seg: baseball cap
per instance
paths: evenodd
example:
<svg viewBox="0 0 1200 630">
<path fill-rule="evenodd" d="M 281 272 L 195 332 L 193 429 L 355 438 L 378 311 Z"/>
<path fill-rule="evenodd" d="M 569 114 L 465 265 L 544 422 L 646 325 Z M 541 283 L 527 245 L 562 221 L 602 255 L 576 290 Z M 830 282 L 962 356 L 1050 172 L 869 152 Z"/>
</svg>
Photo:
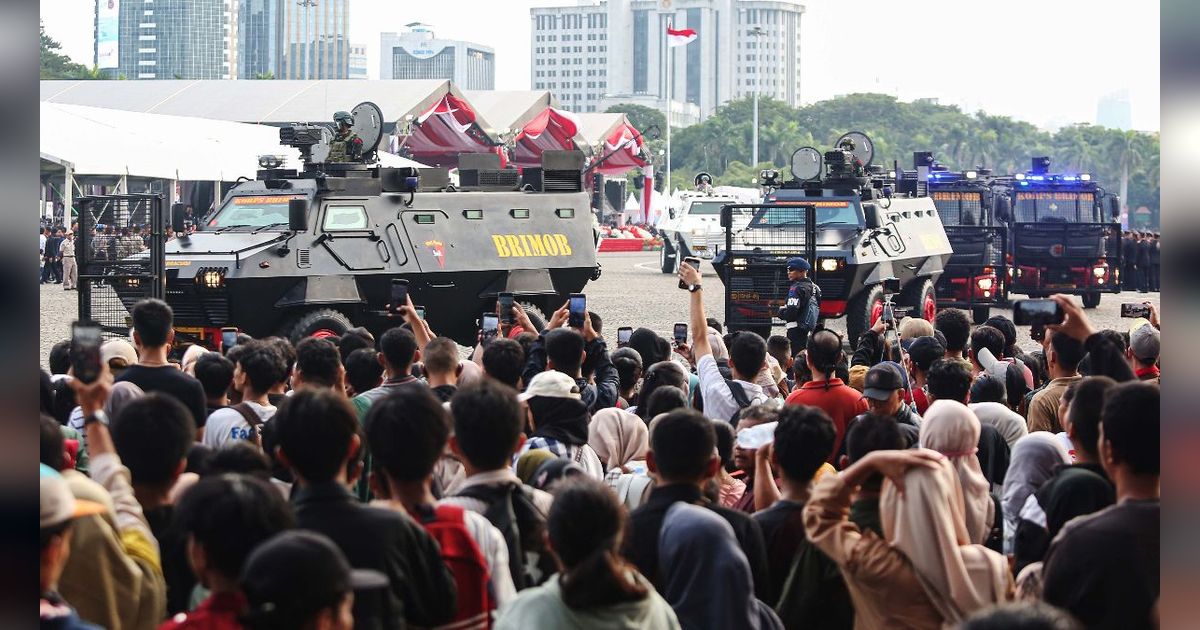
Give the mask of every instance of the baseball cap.
<svg viewBox="0 0 1200 630">
<path fill-rule="evenodd" d="M 938 341 L 936 337 L 932 336 L 924 336 L 913 339 L 907 349 L 907 352 L 913 364 L 923 371 L 928 371 L 934 361 L 945 356 L 946 350 L 944 344 Z"/>
<path fill-rule="evenodd" d="M 893 392 L 904 388 L 902 374 L 889 362 L 878 364 L 870 368 L 866 374 L 864 381 L 863 396 L 876 400 L 887 400 Z"/>
<path fill-rule="evenodd" d="M 574 379 L 564 373 L 553 370 L 548 370 L 534 376 L 530 381 L 525 391 L 518 396 L 519 400 L 525 401 L 536 396 L 579 399 L 581 398 L 579 389 Z"/>
<path fill-rule="evenodd" d="M 59 472 L 44 464 L 40 464 L 40 528 L 45 529 L 57 526 L 74 519 L 89 515 L 103 513 L 106 509 L 102 504 L 90 501 L 75 499 L 66 481 Z"/>
<path fill-rule="evenodd" d="M 127 367 L 138 363 L 138 355 L 132 343 L 125 339 L 119 338 L 115 338 L 107 341 L 102 344 L 100 350 L 100 355 L 102 363 L 111 365 L 112 359 L 122 359 L 125 364 L 115 367 Z"/>
<path fill-rule="evenodd" d="M 791 269 L 802 271 L 810 270 L 811 266 L 804 258 L 800 257 L 789 258 L 786 264 L 788 270 L 793 270 Z"/>
<path fill-rule="evenodd" d="M 247 559 L 242 570 L 240 582 L 248 603 L 248 615 L 252 617 L 293 616 L 313 612 L 338 603 L 343 596 L 351 591 L 383 588 L 388 585 L 388 577 L 377 571 L 352 569 L 342 552 L 328 537 L 314 531 L 290 530 L 278 534 L 260 545 Z"/>
<path fill-rule="evenodd" d="M 1160 332 L 1148 323 L 1130 331 L 1130 347 L 1135 358 L 1145 362 L 1156 360 L 1160 353 Z"/>
</svg>

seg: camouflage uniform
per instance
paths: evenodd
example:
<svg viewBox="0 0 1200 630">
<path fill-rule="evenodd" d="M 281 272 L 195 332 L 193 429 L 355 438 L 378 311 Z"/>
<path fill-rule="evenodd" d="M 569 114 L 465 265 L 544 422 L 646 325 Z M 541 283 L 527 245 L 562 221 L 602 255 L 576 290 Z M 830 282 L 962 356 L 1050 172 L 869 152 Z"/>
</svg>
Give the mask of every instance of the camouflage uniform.
<svg viewBox="0 0 1200 630">
<path fill-rule="evenodd" d="M 351 129 L 343 131 L 339 129 L 335 134 L 333 140 L 330 144 L 330 151 L 326 162 L 353 162 L 357 161 L 361 158 L 363 149 L 363 142 L 359 136 Z"/>
</svg>

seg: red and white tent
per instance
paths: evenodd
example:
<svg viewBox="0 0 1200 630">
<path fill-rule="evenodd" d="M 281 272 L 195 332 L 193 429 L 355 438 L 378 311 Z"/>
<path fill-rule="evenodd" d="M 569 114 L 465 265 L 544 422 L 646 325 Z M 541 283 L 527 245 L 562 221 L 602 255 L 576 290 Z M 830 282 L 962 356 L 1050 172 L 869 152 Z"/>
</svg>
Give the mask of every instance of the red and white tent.
<svg viewBox="0 0 1200 630">
<path fill-rule="evenodd" d="M 542 153 L 547 150 L 580 150 L 590 154 L 590 146 L 581 134 L 581 124 L 577 115 L 562 109 L 548 107 L 525 125 L 514 138 L 513 163 L 519 166 L 540 166 Z"/>
<path fill-rule="evenodd" d="M 394 139 L 390 151 L 408 156 L 421 162 L 450 168 L 457 167 L 459 153 L 500 153 L 500 142 L 491 127 L 456 88 L 446 82 L 445 89 L 437 98 L 420 110 L 411 112 L 411 121 L 405 116 L 397 122 L 397 135 Z M 404 131 L 407 126 L 409 133 L 405 136 Z"/>
<path fill-rule="evenodd" d="M 584 113 L 576 115 L 580 122 L 583 137 L 593 149 L 593 161 L 603 160 L 597 168 L 592 171 L 607 175 L 621 175 L 632 169 L 644 167 L 649 163 L 644 138 L 623 113 Z"/>
</svg>

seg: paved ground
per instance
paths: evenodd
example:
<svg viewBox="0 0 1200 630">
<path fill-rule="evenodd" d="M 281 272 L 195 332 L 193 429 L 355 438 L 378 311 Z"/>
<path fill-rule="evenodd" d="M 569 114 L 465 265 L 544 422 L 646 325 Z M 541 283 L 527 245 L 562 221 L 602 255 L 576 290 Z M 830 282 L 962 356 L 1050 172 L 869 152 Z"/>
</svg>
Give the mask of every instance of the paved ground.
<svg viewBox="0 0 1200 630">
<path fill-rule="evenodd" d="M 607 336 L 614 337 L 619 326 L 646 326 L 669 338 L 675 322 L 688 321 L 686 292 L 678 289 L 676 277 L 659 273 L 657 252 L 603 254 L 599 255 L 603 270 L 602 278 L 586 287 L 590 309 L 602 315 Z M 41 293 L 40 365 L 45 366 L 50 346 L 69 335 L 70 323 L 77 315 L 77 293 L 63 291 L 60 285 L 42 285 Z M 1119 295 L 1104 294 L 1100 307 L 1087 311 L 1097 327 L 1119 329 L 1128 324 L 1119 317 L 1120 303 L 1149 301 L 1159 305 L 1159 293 L 1143 294 L 1127 292 Z M 723 287 L 710 266 L 704 262 L 705 308 L 710 316 L 723 320 Z M 1028 328 L 1019 329 L 1019 345 L 1034 350 L 1039 345 L 1028 338 Z M 844 319 L 829 322 L 830 327 L 845 333 Z M 993 313 L 1011 315 L 1010 309 L 993 309 Z M 775 332 L 782 334 L 782 327 Z"/>
</svg>

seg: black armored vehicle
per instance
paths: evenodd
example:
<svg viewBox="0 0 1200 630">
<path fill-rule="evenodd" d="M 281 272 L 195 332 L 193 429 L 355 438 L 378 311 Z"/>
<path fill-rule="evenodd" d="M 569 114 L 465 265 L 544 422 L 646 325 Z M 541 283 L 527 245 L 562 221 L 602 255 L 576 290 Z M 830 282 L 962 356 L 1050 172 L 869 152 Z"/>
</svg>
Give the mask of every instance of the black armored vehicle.
<svg viewBox="0 0 1200 630">
<path fill-rule="evenodd" d="M 768 335 L 778 309 L 784 302 L 788 288 L 785 266 L 788 257 L 805 256 L 812 265 L 811 277 L 822 290 L 821 318 L 845 317 L 850 344 L 885 313 L 884 279 L 897 278 L 901 287 L 894 304 L 914 316 L 932 320 L 936 312 L 935 285 L 952 252 L 933 201 L 925 193 L 925 182 L 900 180 L 873 162 L 873 143 L 864 133 L 850 132 L 838 140 L 835 149 L 823 153 L 809 146 L 797 150 L 792 156 L 791 171 L 794 179 L 780 183 L 778 171 L 764 171 L 761 176 L 768 188 L 763 204 L 724 207 L 722 217 L 727 247 L 712 263 L 726 286 L 725 324 L 732 330 L 749 330 Z M 746 228 L 738 230 L 732 221 L 735 211 L 750 209 L 753 214 Z"/>
<path fill-rule="evenodd" d="M 580 152 L 546 151 L 541 168 L 502 169 L 496 154 L 461 155 L 458 186 L 453 186 L 445 168 L 387 168 L 374 163 L 373 153 L 381 137 L 380 110 L 368 103 L 354 109 L 355 129 L 364 142 L 364 159 L 327 164 L 313 158 L 327 152 L 328 132 L 317 126 L 296 125 L 280 128 L 281 144 L 299 148 L 304 162 L 300 169 L 287 169 L 271 158 L 261 159 L 256 179 L 237 184 L 191 234 L 167 242 L 165 256 L 165 300 L 173 307 L 177 332 L 193 341 L 216 346 L 223 327 L 235 327 L 254 336 L 283 335 L 292 338 L 337 336 L 354 326 L 364 326 L 377 335 L 400 322 L 387 316 L 393 278 L 407 280 L 413 304 L 423 306 L 436 331 L 465 345 L 474 345 L 481 311 L 494 311 L 498 293 L 511 291 L 536 323 L 599 275 L 588 195 L 582 184 L 584 158 Z M 172 207 L 173 221 L 179 218 L 178 207 Z"/>
<path fill-rule="evenodd" d="M 1060 293 L 1081 295 L 1084 307 L 1093 308 L 1099 305 L 1103 292 L 1120 292 L 1119 272 L 1121 265 L 1121 227 L 1119 221 L 1119 198 L 1099 185 L 1088 173 L 1072 174 L 1050 174 L 1050 160 L 1046 157 L 1034 157 L 1031 170 L 1005 178 L 1006 192 L 1011 198 L 1010 246 L 1011 256 L 1009 291 L 1037 297 Z"/>
</svg>

